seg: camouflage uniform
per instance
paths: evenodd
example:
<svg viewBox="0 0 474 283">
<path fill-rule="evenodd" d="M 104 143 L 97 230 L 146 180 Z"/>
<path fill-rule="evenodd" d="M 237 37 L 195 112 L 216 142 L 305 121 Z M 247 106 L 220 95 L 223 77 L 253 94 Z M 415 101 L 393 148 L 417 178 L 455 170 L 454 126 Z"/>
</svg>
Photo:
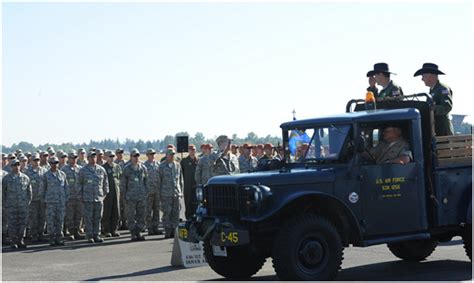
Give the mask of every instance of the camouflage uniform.
<svg viewBox="0 0 474 283">
<path fill-rule="evenodd" d="M 120 220 L 121 224 L 120 229 L 124 229 L 125 230 L 127 229 L 126 220 L 126 206 L 124 200 L 123 194 L 123 190 L 120 193 L 119 199 L 120 213 Z M 123 174 L 123 170 L 125 166 L 125 161 L 123 160 L 114 160 L 114 163 L 119 165 L 121 168 Z M 123 188 L 123 186 L 121 183 L 120 186 L 121 187 Z"/>
<path fill-rule="evenodd" d="M 250 155 L 248 159 L 243 155 L 242 155 L 238 157 L 239 165 L 239 169 L 241 173 L 244 173 L 253 172 L 256 170 L 258 163 L 257 159 L 253 156 Z"/>
<path fill-rule="evenodd" d="M 221 152 L 216 152 L 210 155 L 211 171 L 211 177 L 222 175 L 231 175 L 240 173 L 238 160 L 236 156 L 230 152 L 223 156 Z"/>
<path fill-rule="evenodd" d="M 109 163 L 105 163 L 103 166 L 107 173 L 109 186 L 109 192 L 105 198 L 104 203 L 104 210 L 102 220 L 102 224 L 103 230 L 105 234 L 112 233 L 116 234 L 120 218 L 120 181 L 122 174 L 122 170 L 120 166 L 114 163 L 113 162 L 111 166 Z"/>
<path fill-rule="evenodd" d="M 68 181 L 65 173 L 59 170 L 53 172 L 50 170 L 44 174 L 43 179 L 42 196 L 46 205 L 46 213 L 48 232 L 51 238 L 58 240 L 62 235 L 66 203 L 69 193 Z"/>
<path fill-rule="evenodd" d="M 66 217 L 65 224 L 70 233 L 74 235 L 78 236 L 83 216 L 83 203 L 81 199 L 81 189 L 79 185 L 79 173 L 83 166 L 78 165 L 72 166 L 68 164 L 62 170 L 66 175 L 68 181 L 69 189 L 69 197 L 67 201 Z"/>
<path fill-rule="evenodd" d="M 32 190 L 29 177 L 25 174 L 20 172 L 18 174 L 12 173 L 5 176 L 2 181 L 3 198 L 3 202 L 5 202 L 5 207 L 8 217 L 8 233 L 11 240 L 14 244 L 22 242 L 27 225 L 29 204 L 32 198 Z"/>
<path fill-rule="evenodd" d="M 3 187 L 2 190 L 2 243 L 7 243 L 7 239 L 8 223 L 8 219 L 7 212 L 5 208 L 5 201 L 3 191 Z M 1 182 L 3 179 L 8 173 L 2 169 L 0 179 Z"/>
<path fill-rule="evenodd" d="M 195 177 L 196 185 L 205 185 L 211 177 L 211 171 L 210 156 L 208 155 L 203 155 L 199 160 L 197 165 L 196 168 Z"/>
<path fill-rule="evenodd" d="M 132 236 L 137 236 L 145 227 L 146 206 L 147 186 L 146 188 L 148 174 L 145 166 L 139 161 L 136 166 L 131 163 L 128 164 L 124 169 L 121 183 L 127 209 L 127 217 L 128 227 Z"/>
<path fill-rule="evenodd" d="M 377 96 L 375 97 L 381 99 L 389 97 L 396 97 L 403 96 L 403 92 L 401 87 L 397 85 L 391 80 L 387 86 L 383 89 L 380 92 Z"/>
<path fill-rule="evenodd" d="M 162 207 L 163 215 L 162 219 L 166 234 L 166 237 L 170 237 L 173 233 L 174 230 L 179 223 L 180 203 L 179 199 L 182 195 L 183 179 L 180 163 L 176 161 L 170 162 L 165 161 L 159 165 L 159 171 L 158 186 L 162 201 Z"/>
<path fill-rule="evenodd" d="M 88 162 L 86 161 L 88 160 L 85 160 L 77 159 L 76 163 L 78 163 L 76 164 L 82 167 L 86 166 Z"/>
<path fill-rule="evenodd" d="M 154 234 L 158 233 L 158 229 L 160 220 L 160 196 L 158 192 L 158 171 L 159 163 L 156 161 L 153 162 L 145 161 L 144 164 L 147 169 L 148 174 L 147 183 L 147 200 L 146 223 L 147 227 L 150 234 Z"/>
<path fill-rule="evenodd" d="M 30 179 L 31 184 L 32 188 L 32 200 L 29 207 L 29 223 L 30 235 L 41 240 L 45 229 L 46 216 L 45 215 L 46 211 L 46 207 L 41 194 L 43 186 L 43 177 L 46 172 L 44 168 L 38 166 L 38 168 L 29 167 L 26 173 Z"/>
<path fill-rule="evenodd" d="M 92 165 L 88 164 L 79 170 L 79 185 L 83 201 L 84 209 L 84 219 L 86 231 L 86 234 L 89 240 L 93 238 L 98 240 L 101 229 L 101 219 L 103 211 L 103 201 L 108 192 L 109 188 L 107 174 L 104 168 L 99 165 Z"/>
</svg>

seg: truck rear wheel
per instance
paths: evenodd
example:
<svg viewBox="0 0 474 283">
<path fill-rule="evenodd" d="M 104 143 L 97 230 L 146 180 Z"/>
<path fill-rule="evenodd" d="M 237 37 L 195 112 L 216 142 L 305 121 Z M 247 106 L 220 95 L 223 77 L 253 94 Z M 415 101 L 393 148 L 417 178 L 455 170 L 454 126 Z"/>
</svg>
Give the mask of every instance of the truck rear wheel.
<svg viewBox="0 0 474 283">
<path fill-rule="evenodd" d="M 409 261 L 421 261 L 426 259 L 435 249 L 437 245 L 437 241 L 430 239 L 426 240 L 419 240 L 399 242 L 387 244 L 387 245 L 390 250 L 396 257 Z"/>
<path fill-rule="evenodd" d="M 274 268 L 280 280 L 329 280 L 335 278 L 342 262 L 343 256 L 343 249 L 341 239 L 334 225 L 324 218 L 316 215 L 306 214 L 291 219 L 285 223 L 274 241 L 272 255 Z"/>
<path fill-rule="evenodd" d="M 464 248 L 466 252 L 466 254 L 472 262 L 472 225 L 470 224 L 466 226 L 462 236 L 464 244 Z"/>
<path fill-rule="evenodd" d="M 248 279 L 261 269 L 266 259 L 264 257 L 255 255 L 250 252 L 250 248 L 248 246 L 226 247 L 228 257 L 214 256 L 212 246 L 208 240 L 204 242 L 204 253 L 206 260 L 211 268 L 217 273 L 222 276 L 229 279 Z"/>
</svg>

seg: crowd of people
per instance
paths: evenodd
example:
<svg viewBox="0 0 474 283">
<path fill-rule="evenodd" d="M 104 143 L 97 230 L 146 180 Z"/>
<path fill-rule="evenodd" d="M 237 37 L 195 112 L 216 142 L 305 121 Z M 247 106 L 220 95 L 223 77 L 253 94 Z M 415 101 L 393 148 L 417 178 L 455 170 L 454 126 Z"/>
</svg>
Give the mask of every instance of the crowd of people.
<svg viewBox="0 0 474 283">
<path fill-rule="evenodd" d="M 2 189 L 3 193 L 2 212 L 2 240 L 4 244 L 10 243 L 12 248 L 26 248 L 25 239 L 34 242 L 49 241 L 50 245 L 64 245 L 64 239 L 74 240 L 86 238 L 89 243 L 102 243 L 106 237 L 120 237 L 119 230 L 129 230 L 133 241 L 145 240 L 144 231 L 151 235 L 159 235 L 164 234 L 165 238 L 172 238 L 180 219 L 180 199 L 184 197 L 186 219 L 190 219 L 195 213 L 197 206 L 195 188 L 199 185 L 204 185 L 213 176 L 256 171 L 264 167 L 267 160 L 281 160 L 281 148 L 268 143 L 254 146 L 248 143 L 241 145 L 232 144 L 229 137 L 222 135 L 216 141 L 219 148 L 214 151 L 212 144 L 201 144 L 199 156 L 195 145 L 189 145 L 187 157 L 180 159 L 176 154 L 175 146 L 170 144 L 165 151 L 166 156 L 156 161 L 156 152 L 153 148 L 146 151 L 146 161 L 140 161 L 140 152 L 136 149 L 130 150 L 130 160 L 124 161 L 124 150 L 120 148 L 114 151 L 91 148 L 87 151 L 83 148 L 66 153 L 62 151 L 56 151 L 51 147 L 44 151 L 23 153 L 21 149 L 7 155 L 2 153 Z"/>
<path fill-rule="evenodd" d="M 26 248 L 25 237 L 33 242 L 49 240 L 50 245 L 64 245 L 64 236 L 71 240 L 82 239 L 84 233 L 89 243 L 100 243 L 104 241 L 103 237 L 120 237 L 119 230 L 129 230 L 132 242 L 145 240 L 144 232 L 153 235 L 165 234 L 165 238 L 172 238 L 180 219 L 180 199 L 184 197 L 186 219 L 194 215 L 197 205 L 195 190 L 197 186 L 205 185 L 211 177 L 265 170 L 272 161 L 280 162 L 283 158 L 283 147 L 266 144 L 252 145 L 248 143 L 236 146 L 229 137 L 222 135 L 215 139 L 218 147 L 214 152 L 212 144 L 201 144 L 199 156 L 194 145 L 189 145 L 187 158 L 177 158 L 174 145 L 168 145 L 164 158 L 157 161 L 155 149 L 149 149 L 145 152 L 147 160 L 143 162 L 139 159 L 141 153 L 136 149 L 130 150 L 130 160 L 124 161 L 124 150 L 120 148 L 114 151 L 91 148 L 87 151 L 83 148 L 66 153 L 62 151 L 55 152 L 53 148 L 33 153 L 23 153 L 20 149 L 7 155 L 2 153 L 2 243 L 11 243 L 11 248 Z M 435 135 L 452 135 L 452 126 L 448 116 L 452 106 L 452 90 L 439 82 L 438 75 L 443 75 L 436 64 L 426 63 L 414 75 L 421 75 L 433 98 L 435 110 Z M 402 89 L 391 80 L 388 64 L 379 62 L 367 74 L 370 83 L 368 90 L 379 100 L 403 95 Z M 411 153 L 405 143 L 400 143 L 400 154 L 393 157 L 377 156 L 382 161 L 390 160 L 400 163 L 411 162 Z M 304 157 L 308 144 L 301 144 L 296 151 L 295 160 Z M 395 141 L 400 137 L 400 129 L 391 129 Z M 384 88 L 380 92 L 375 84 Z"/>
</svg>

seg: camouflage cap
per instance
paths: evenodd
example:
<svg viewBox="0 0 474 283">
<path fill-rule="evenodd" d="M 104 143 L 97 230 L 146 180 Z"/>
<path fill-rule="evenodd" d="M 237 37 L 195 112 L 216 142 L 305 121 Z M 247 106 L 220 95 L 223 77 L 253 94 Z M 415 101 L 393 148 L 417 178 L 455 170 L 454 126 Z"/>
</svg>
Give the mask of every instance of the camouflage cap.
<svg viewBox="0 0 474 283">
<path fill-rule="evenodd" d="M 33 153 L 31 157 L 32 160 L 39 160 L 40 158 L 40 154 L 38 153 Z"/>
<path fill-rule="evenodd" d="M 17 159 L 21 160 L 22 157 L 26 157 L 25 156 L 22 152 L 21 154 L 17 154 L 16 158 L 17 156 Z"/>
<path fill-rule="evenodd" d="M 71 150 L 68 154 L 68 156 L 67 154 L 68 158 L 77 158 L 78 156 L 77 152 L 75 150 Z"/>
<path fill-rule="evenodd" d="M 49 149 L 51 150 L 48 150 L 48 154 L 51 155 L 55 155 L 56 154 L 54 150 L 53 149 Z"/>
<path fill-rule="evenodd" d="M 146 155 L 155 154 L 156 154 L 156 151 L 154 149 L 150 148 L 148 150 L 147 148 Z"/>
<path fill-rule="evenodd" d="M 50 157 L 48 160 L 48 163 L 52 164 L 57 163 L 59 163 L 59 159 L 55 156 L 52 156 L 54 157 Z"/>
<path fill-rule="evenodd" d="M 10 164 L 11 164 L 12 166 L 17 165 L 21 162 L 19 160 L 15 158 L 15 159 L 12 160 Z"/>
<path fill-rule="evenodd" d="M 103 155 L 104 153 L 105 152 L 101 149 L 96 149 L 95 152 L 98 156 L 100 154 Z"/>
<path fill-rule="evenodd" d="M 135 149 L 132 149 L 130 154 L 131 156 L 140 155 L 140 153 L 138 149 L 134 148 Z"/>
<path fill-rule="evenodd" d="M 88 159 L 90 157 L 96 156 L 96 155 L 95 151 L 89 151 L 87 154 Z"/>
<path fill-rule="evenodd" d="M 78 154 L 81 154 L 86 153 L 86 150 L 83 148 L 79 148 L 78 150 Z"/>
<path fill-rule="evenodd" d="M 230 140 L 232 140 L 226 135 L 219 135 L 221 136 L 217 137 L 216 142 L 218 145 L 229 141 Z"/>
<path fill-rule="evenodd" d="M 54 148 L 52 146 L 48 146 L 47 149 L 47 151 L 51 151 L 50 150 L 54 151 Z"/>
<path fill-rule="evenodd" d="M 16 154 L 20 154 L 24 152 L 20 149 L 17 149 L 16 152 Z"/>
<path fill-rule="evenodd" d="M 166 155 L 173 155 L 177 152 L 172 148 L 170 148 L 166 150 Z"/>
<path fill-rule="evenodd" d="M 67 155 L 66 153 L 62 151 L 61 152 L 60 151 L 58 155 L 60 158 L 64 158 L 68 157 L 68 153 Z"/>
<path fill-rule="evenodd" d="M 105 152 L 105 156 L 110 157 L 115 157 L 115 155 L 114 151 L 110 150 L 108 150 Z"/>
<path fill-rule="evenodd" d="M 4 160 L 8 158 L 8 156 L 4 153 L 2 153 L 2 160 Z"/>
<path fill-rule="evenodd" d="M 124 153 L 124 149 L 122 148 L 117 148 L 115 151 L 116 154 L 123 154 Z"/>
<path fill-rule="evenodd" d="M 40 155 L 44 156 L 48 155 L 48 152 L 46 151 L 42 151 L 41 150 Z"/>
<path fill-rule="evenodd" d="M 8 153 L 8 159 L 16 159 L 16 155 L 14 153 L 10 153 L 9 155 Z"/>
<path fill-rule="evenodd" d="M 90 151 L 94 151 L 95 153 L 96 149 L 95 147 L 90 147 L 89 149 L 89 153 Z"/>
<path fill-rule="evenodd" d="M 19 159 L 21 162 L 26 161 L 28 161 L 28 157 L 26 155 L 22 155 Z"/>
<path fill-rule="evenodd" d="M 28 157 L 31 157 L 32 155 L 32 153 L 31 152 L 27 152 L 24 154 Z"/>
</svg>

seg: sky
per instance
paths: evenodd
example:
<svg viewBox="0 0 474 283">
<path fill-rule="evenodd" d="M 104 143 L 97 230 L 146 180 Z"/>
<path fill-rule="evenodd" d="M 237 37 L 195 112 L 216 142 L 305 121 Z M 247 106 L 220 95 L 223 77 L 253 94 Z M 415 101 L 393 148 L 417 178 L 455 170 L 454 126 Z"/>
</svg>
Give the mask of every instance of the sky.
<svg viewBox="0 0 474 283">
<path fill-rule="evenodd" d="M 364 98 L 368 84 L 366 74 L 377 62 L 387 62 L 394 73 L 393 80 L 402 87 L 405 95 L 429 91 L 420 78 L 412 75 L 426 62 L 435 62 L 446 75 L 439 78 L 452 88 L 454 103 L 452 114 L 468 114 L 467 121 L 474 123 L 472 107 L 473 53 L 473 5 L 471 1 L 424 2 L 369 2 L 239 3 L 2 3 L 2 144 L 6 146 L 23 141 L 35 144 L 72 142 L 77 143 L 108 138 L 154 140 L 185 131 L 193 135 L 200 131 L 207 137 L 236 134 L 242 138 L 252 131 L 261 136 L 282 134 L 278 125 L 292 119 L 293 108 L 298 119 L 317 117 L 342 113 L 348 100 L 355 98 Z"/>
</svg>

